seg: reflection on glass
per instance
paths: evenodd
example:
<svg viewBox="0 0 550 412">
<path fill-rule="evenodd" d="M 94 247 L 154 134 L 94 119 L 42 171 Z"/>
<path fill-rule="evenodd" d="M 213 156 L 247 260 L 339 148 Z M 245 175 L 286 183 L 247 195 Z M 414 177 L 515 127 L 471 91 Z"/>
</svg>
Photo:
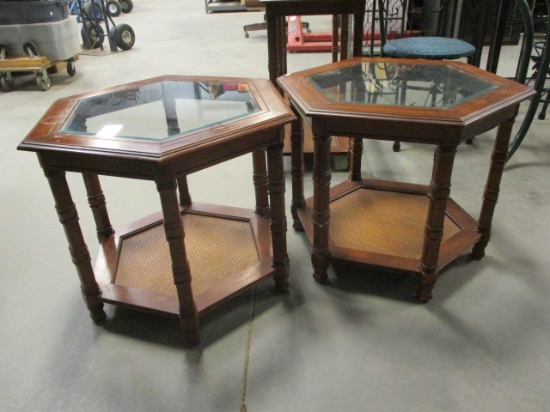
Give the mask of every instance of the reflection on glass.
<svg viewBox="0 0 550 412">
<path fill-rule="evenodd" d="M 329 101 L 353 104 L 369 104 L 403 106 L 415 106 L 435 108 L 446 108 L 480 95 L 498 87 L 447 65 L 386 63 L 376 62 L 363 62 L 357 64 L 309 76 L 308 80 L 324 94 Z"/>
<path fill-rule="evenodd" d="M 112 137 L 133 138 L 153 140 L 164 140 L 171 137 L 232 120 L 259 111 L 259 106 L 250 92 L 247 84 L 216 82 L 164 81 L 87 98 L 80 100 L 61 129 L 62 132 L 86 134 L 106 138 Z"/>
</svg>

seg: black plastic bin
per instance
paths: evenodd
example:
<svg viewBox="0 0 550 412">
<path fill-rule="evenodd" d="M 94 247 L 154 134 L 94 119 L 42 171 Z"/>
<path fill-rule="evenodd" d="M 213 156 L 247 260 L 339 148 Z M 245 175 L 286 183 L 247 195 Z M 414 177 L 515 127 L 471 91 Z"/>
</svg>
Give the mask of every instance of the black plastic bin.
<svg viewBox="0 0 550 412">
<path fill-rule="evenodd" d="M 68 0 L 0 0 L 0 25 L 32 24 L 39 23 L 48 23 L 60 21 L 68 18 L 69 14 Z"/>
</svg>

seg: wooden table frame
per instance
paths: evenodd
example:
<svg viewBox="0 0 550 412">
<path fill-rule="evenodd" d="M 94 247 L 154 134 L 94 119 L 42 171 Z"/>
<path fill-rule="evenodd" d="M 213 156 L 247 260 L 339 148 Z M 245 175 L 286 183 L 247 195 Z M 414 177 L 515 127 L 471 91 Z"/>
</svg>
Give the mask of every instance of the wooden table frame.
<svg viewBox="0 0 550 412">
<path fill-rule="evenodd" d="M 106 318 L 102 303 L 108 302 L 180 318 L 186 347 L 199 343 L 198 320 L 199 315 L 267 277 L 274 277 L 277 291 L 286 291 L 288 287 L 288 263 L 284 193 L 283 148 L 284 126 L 294 118 L 276 90 L 268 80 L 256 79 L 163 76 L 156 78 L 57 100 L 20 145 L 18 150 L 35 151 L 49 183 L 59 218 L 64 228 L 72 259 L 80 278 L 82 294 L 93 320 L 98 323 Z M 255 100 L 261 106 L 259 111 L 241 118 L 210 126 L 171 138 L 161 143 L 128 138 L 113 142 L 84 135 L 59 132 L 62 125 L 77 103 L 87 97 L 132 89 L 144 84 L 167 81 L 206 81 L 246 83 Z M 182 218 L 184 213 L 194 213 L 203 216 L 225 217 L 249 222 L 259 255 L 259 263 L 216 289 L 197 296 L 193 293 Z M 173 278 L 177 293 L 174 298 L 114 284 L 120 244 L 126 233 L 145 231 L 154 224 L 162 224 L 168 244 Z M 247 153 L 253 154 L 253 177 L 256 199 L 255 213 L 247 214 L 240 209 L 197 204 L 191 201 L 186 175 Z M 151 180 L 155 182 L 160 198 L 162 213 L 132 224 L 124 230 L 115 231 L 111 225 L 98 175 Z M 66 172 L 82 173 L 101 246 L 95 273 L 79 223 L 77 211 L 65 176 Z"/>
<path fill-rule="evenodd" d="M 292 125 L 292 212 L 295 230 L 305 230 L 312 245 L 312 261 L 315 281 L 324 284 L 328 282 L 327 270 L 331 259 L 348 261 L 371 266 L 401 270 L 418 274 L 420 281 L 418 296 L 421 301 L 428 301 L 440 270 L 473 245 L 472 257 L 476 259 L 482 258 L 491 235 L 491 223 L 497 200 L 512 127 L 520 102 L 532 96 L 534 92 L 529 88 L 460 62 L 357 58 L 312 69 L 279 78 L 278 82 L 288 97 L 299 120 Z M 446 109 L 387 106 L 372 104 L 348 104 L 328 101 L 321 92 L 308 82 L 306 77 L 363 61 L 398 63 L 448 65 L 498 86 L 493 90 Z M 416 259 L 338 248 L 330 238 L 331 202 L 353 192 L 359 188 L 387 191 L 415 196 L 422 195 L 428 197 L 421 257 Z M 430 187 L 394 182 L 384 182 L 361 179 L 362 139 L 398 141 L 436 145 Z M 454 158 L 458 144 L 498 125 L 498 129 L 479 218 L 476 222 L 449 199 Z M 349 181 L 331 188 L 330 140 L 333 135 L 353 137 L 349 155 Z M 303 125 L 306 121 L 311 126 L 314 140 L 313 197 L 305 201 L 303 182 Z M 444 222 L 447 216 L 460 228 L 459 234 L 446 242 L 442 242 Z"/>
<path fill-rule="evenodd" d="M 333 15 L 332 36 L 333 40 L 332 55 L 332 62 L 348 59 L 348 36 L 349 20 L 344 17 L 353 16 L 353 30 L 352 57 L 362 57 L 363 33 L 363 27 L 365 11 L 365 0 L 261 0 L 261 4 L 265 9 L 265 16 L 267 24 L 268 50 L 268 63 L 269 79 L 277 86 L 276 78 L 287 74 L 287 49 L 286 20 L 287 16 L 324 15 Z M 332 153 L 346 153 L 350 140 L 346 138 L 335 138 L 335 142 L 331 149 Z M 311 139 L 307 139 L 305 152 L 310 154 L 313 150 Z M 284 151 L 286 155 L 290 153 L 290 141 L 286 139 Z"/>
</svg>

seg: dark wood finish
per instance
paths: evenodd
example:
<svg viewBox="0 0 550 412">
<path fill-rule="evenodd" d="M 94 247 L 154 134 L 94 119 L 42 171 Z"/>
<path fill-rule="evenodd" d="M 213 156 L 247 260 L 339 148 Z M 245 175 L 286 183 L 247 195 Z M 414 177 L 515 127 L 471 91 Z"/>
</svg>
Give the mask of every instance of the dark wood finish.
<svg viewBox="0 0 550 412">
<path fill-rule="evenodd" d="M 349 23 L 347 17 L 353 15 L 353 43 L 352 56 L 357 57 L 362 56 L 363 26 L 365 10 L 365 0 L 261 0 L 260 2 L 265 11 L 267 26 L 268 48 L 268 63 L 269 79 L 276 85 L 276 79 L 287 73 L 286 28 L 286 17 L 294 15 L 333 15 L 332 29 L 333 35 L 332 58 L 333 62 L 348 58 L 348 52 L 347 48 Z M 337 138 L 331 149 L 333 153 L 343 153 L 347 152 L 348 139 Z M 304 152 L 313 153 L 313 148 L 308 139 Z M 289 145 L 288 138 L 285 153 L 289 153 Z M 341 21 L 341 30 L 337 30 Z"/>
<path fill-rule="evenodd" d="M 311 125 L 314 137 L 313 198 L 303 201 L 302 127 L 295 124 L 292 129 L 292 179 L 293 187 L 292 213 L 295 229 L 305 229 L 312 246 L 312 260 L 315 280 L 321 283 L 328 283 L 327 269 L 330 260 L 341 260 L 417 273 L 420 280 L 418 298 L 424 302 L 429 300 L 439 272 L 442 268 L 473 245 L 473 258 L 481 258 L 490 238 L 491 222 L 498 195 L 512 124 L 521 101 L 533 96 L 533 91 L 525 86 L 497 76 L 461 62 L 424 62 L 431 65 L 448 65 L 497 87 L 483 94 L 446 108 L 379 105 L 375 104 L 352 104 L 330 101 L 307 80 L 308 76 L 366 61 L 385 63 L 390 59 L 353 58 L 349 60 L 303 71 L 279 78 L 278 83 L 289 98 L 292 106 L 303 122 Z M 428 198 L 424 227 L 422 255 L 417 259 L 381 254 L 374 254 L 366 250 L 339 249 L 332 244 L 330 234 L 330 203 L 347 195 L 358 186 L 414 195 L 422 194 Z M 404 183 L 363 181 L 361 177 L 361 139 L 396 140 L 435 145 L 433 170 L 429 187 L 412 186 Z M 458 144 L 498 125 L 498 130 L 480 214 L 477 221 L 464 212 L 449 198 L 454 158 Z M 330 140 L 333 135 L 353 137 L 355 141 L 350 147 L 350 162 L 349 181 L 331 188 Z M 460 232 L 442 243 L 443 227 L 446 217 L 460 226 Z M 423 64 L 422 60 L 410 60 L 392 59 L 392 63 Z M 380 236 L 394 236 L 381 230 Z M 359 232 L 361 222 L 356 222 Z"/>
<path fill-rule="evenodd" d="M 60 221 L 64 227 L 72 258 L 80 278 L 82 293 L 93 320 L 98 322 L 104 319 L 103 302 L 113 303 L 172 316 L 179 316 L 184 332 L 184 343 L 190 346 L 199 343 L 199 315 L 267 277 L 273 277 L 277 291 L 287 291 L 289 265 L 287 251 L 284 200 L 283 148 L 284 126 L 295 118 L 271 82 L 261 79 L 164 76 L 70 97 L 56 101 L 19 146 L 19 150 L 36 152 L 49 182 Z M 259 106 L 259 110 L 219 125 L 208 126 L 160 140 L 149 140 L 134 138 L 100 138 L 92 134 L 65 133 L 61 131 L 64 123 L 80 100 L 93 96 L 135 89 L 143 85 L 165 81 L 245 83 Z M 249 221 L 258 255 L 258 263 L 203 292 L 194 295 L 182 218 L 185 213 L 196 213 L 221 219 Z M 157 224 L 164 227 L 176 296 L 170 296 L 115 284 L 121 244 L 128 233 L 138 236 Z M 255 213 L 243 214 L 241 210 L 226 207 L 195 204 L 191 201 L 186 175 L 247 153 L 252 153 L 254 183 L 256 199 Z M 115 231 L 111 225 L 98 175 L 154 180 L 159 194 L 162 212 Z M 82 173 L 99 238 L 102 247 L 94 271 L 65 175 L 66 171 Z M 240 247 L 237 243 L 230 252 L 238 256 Z M 267 164 L 264 153 L 267 149 Z"/>
<path fill-rule="evenodd" d="M 269 78 L 275 85 L 277 78 L 287 73 L 286 66 L 286 36 L 285 17 L 293 15 L 332 15 L 353 16 L 354 20 L 353 37 L 353 57 L 362 56 L 363 27 L 365 6 L 365 0 L 263 0 L 259 2 L 265 8 L 266 14 L 268 41 L 268 60 Z M 338 36 L 333 36 L 333 54 L 338 50 L 342 52 L 348 45 L 342 44 L 338 45 Z"/>
</svg>

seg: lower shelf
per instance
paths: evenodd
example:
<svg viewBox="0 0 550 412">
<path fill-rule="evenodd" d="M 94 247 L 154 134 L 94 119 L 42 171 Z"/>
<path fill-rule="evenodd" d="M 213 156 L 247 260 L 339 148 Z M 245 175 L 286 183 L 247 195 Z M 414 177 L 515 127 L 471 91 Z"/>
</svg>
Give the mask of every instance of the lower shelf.
<svg viewBox="0 0 550 412">
<path fill-rule="evenodd" d="M 361 264 L 418 273 L 424 245 L 424 233 L 428 212 L 429 202 L 427 186 L 370 180 L 364 180 L 360 182 L 344 182 L 330 189 L 330 201 L 329 251 L 332 259 L 348 261 Z M 452 200 L 448 198 L 444 227 L 444 233 L 438 258 L 439 270 L 458 257 L 482 237 L 477 231 L 477 222 Z M 313 199 L 306 199 L 306 207 L 298 210 L 298 215 L 310 242 L 313 242 L 313 225 L 312 221 Z"/>
<path fill-rule="evenodd" d="M 256 215 L 253 211 L 228 207 L 193 203 L 189 208 L 183 209 L 181 213 L 185 236 L 185 245 L 191 273 L 193 296 L 199 314 L 223 302 L 274 273 L 271 266 L 272 258 L 269 230 L 269 218 Z M 158 213 L 116 230 L 115 234 L 103 243 L 95 267 L 96 278 L 101 288 L 103 301 L 167 315 L 179 316 L 179 301 L 172 274 L 170 253 L 163 226 L 162 214 Z"/>
</svg>

